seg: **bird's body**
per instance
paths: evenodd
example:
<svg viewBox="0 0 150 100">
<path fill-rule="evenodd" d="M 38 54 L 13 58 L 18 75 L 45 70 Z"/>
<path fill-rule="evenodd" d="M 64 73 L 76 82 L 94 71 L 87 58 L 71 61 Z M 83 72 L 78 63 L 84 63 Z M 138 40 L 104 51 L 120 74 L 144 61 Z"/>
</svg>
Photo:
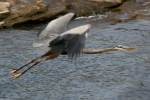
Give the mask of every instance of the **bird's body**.
<svg viewBox="0 0 150 100">
<path fill-rule="evenodd" d="M 20 76 L 30 69 L 34 66 L 43 61 L 55 58 L 62 54 L 67 54 L 69 58 L 76 58 L 81 54 L 84 47 L 85 43 L 85 42 L 87 35 L 87 33 L 91 27 L 91 25 L 89 24 L 84 25 L 73 28 L 67 31 L 65 31 L 65 29 L 67 25 L 70 21 L 74 15 L 74 13 L 69 13 L 65 15 L 58 18 L 54 20 L 49 23 L 48 24 L 44 30 L 40 33 L 38 38 L 38 42 L 33 43 L 34 48 L 35 47 L 39 47 L 46 46 L 49 48 L 48 52 L 47 52 L 43 55 L 33 60 L 21 67 L 12 71 L 12 74 L 13 78 L 16 78 Z M 27 65 L 30 65 L 31 63 L 31 66 L 27 67 Z M 28 68 L 25 68 L 26 67 Z"/>
<path fill-rule="evenodd" d="M 76 57 L 79 56 L 82 51 L 82 48 L 83 50 L 85 44 L 85 40 L 87 36 L 88 35 L 86 35 L 89 30 L 91 26 L 92 25 L 88 24 L 86 25 L 80 26 L 72 29 L 61 34 L 53 40 L 50 43 L 49 47 L 51 47 L 51 50 L 57 51 L 61 53 L 61 54 L 65 52 L 70 58 Z"/>
<path fill-rule="evenodd" d="M 68 54 L 68 56 L 72 58 L 76 56 L 77 57 L 81 52 L 85 44 L 85 40 L 87 36 L 87 32 L 88 32 L 91 26 L 90 24 L 79 26 L 71 29 L 67 31 L 65 31 L 68 24 L 71 20 L 75 14 L 73 13 L 69 13 L 65 15 L 53 20 L 50 22 L 48 24 L 44 30 L 40 33 L 38 37 L 38 41 L 37 41 L 33 43 L 33 47 L 40 47 L 45 48 L 43 47 L 48 47 L 48 51 L 50 50 L 54 52 L 56 52 L 60 54 Z"/>
</svg>

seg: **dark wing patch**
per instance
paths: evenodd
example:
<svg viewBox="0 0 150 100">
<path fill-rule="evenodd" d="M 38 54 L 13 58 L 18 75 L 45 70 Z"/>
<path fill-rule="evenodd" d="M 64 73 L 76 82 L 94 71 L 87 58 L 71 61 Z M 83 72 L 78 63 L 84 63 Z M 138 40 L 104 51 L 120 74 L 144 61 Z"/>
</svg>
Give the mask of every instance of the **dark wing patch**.
<svg viewBox="0 0 150 100">
<path fill-rule="evenodd" d="M 81 55 L 79 54 L 81 53 L 83 48 L 84 48 L 85 42 L 85 38 L 86 40 L 85 34 L 65 34 L 67 35 L 59 36 L 53 40 L 49 43 L 49 47 L 51 47 L 51 51 L 52 50 L 56 52 L 63 53 L 63 52 L 67 53 L 68 57 L 72 59 L 75 58 L 76 58 Z"/>
<path fill-rule="evenodd" d="M 84 48 L 85 42 L 85 34 L 80 35 L 78 34 L 68 34 L 64 36 L 63 37 L 64 41 L 65 39 L 65 49 L 64 47 L 65 51 L 64 49 L 65 52 L 66 50 L 68 57 L 72 59 L 72 58 L 76 58 L 81 55 L 79 54 L 81 53 L 83 48 Z"/>
<path fill-rule="evenodd" d="M 59 36 L 57 37 L 49 43 L 49 47 L 55 47 L 59 45 L 64 45 L 65 40 Z"/>
</svg>

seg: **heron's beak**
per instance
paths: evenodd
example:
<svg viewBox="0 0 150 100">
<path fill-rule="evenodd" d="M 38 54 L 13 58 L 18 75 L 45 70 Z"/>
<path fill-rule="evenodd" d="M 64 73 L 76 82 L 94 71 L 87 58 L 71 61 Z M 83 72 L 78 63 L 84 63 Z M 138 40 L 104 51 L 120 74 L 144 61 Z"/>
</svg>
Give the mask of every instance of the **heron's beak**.
<svg viewBox="0 0 150 100">
<path fill-rule="evenodd" d="M 33 67 L 42 62 L 47 60 L 56 58 L 59 54 L 49 51 L 50 52 L 48 52 L 43 55 L 32 60 L 26 64 L 17 69 L 12 69 L 10 72 L 12 78 L 15 79 L 20 77 L 21 76 Z"/>
</svg>

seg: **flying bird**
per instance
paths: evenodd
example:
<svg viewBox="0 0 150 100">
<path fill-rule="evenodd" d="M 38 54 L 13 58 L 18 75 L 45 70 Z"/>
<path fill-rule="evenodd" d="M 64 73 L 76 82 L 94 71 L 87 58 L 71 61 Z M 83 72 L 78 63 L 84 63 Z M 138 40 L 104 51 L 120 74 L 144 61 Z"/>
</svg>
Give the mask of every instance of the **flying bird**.
<svg viewBox="0 0 150 100">
<path fill-rule="evenodd" d="M 101 49 L 99 48 L 84 48 L 85 44 L 85 41 L 87 37 L 87 33 L 88 33 L 91 27 L 91 25 L 89 24 L 82 25 L 71 29 L 66 31 L 68 23 L 71 21 L 75 14 L 73 13 L 68 13 L 63 16 L 57 18 L 49 22 L 45 29 L 39 33 L 38 38 L 33 44 L 33 47 L 44 48 L 46 48 L 47 52 L 43 55 L 32 60 L 26 64 L 17 69 L 14 69 L 10 72 L 12 77 L 13 78 L 15 79 L 19 77 L 25 73 L 30 69 L 41 62 L 48 60 L 53 59 L 59 56 L 60 55 L 68 55 L 68 58 L 71 59 L 77 58 L 82 53 L 89 54 L 93 54 L 106 52 L 115 51 L 133 51 L 134 49 L 135 48 L 131 48 L 122 46 L 110 48 Z"/>
<path fill-rule="evenodd" d="M 65 15 L 58 18 L 54 20 L 49 23 L 48 24 L 44 30 L 39 34 L 38 40 L 34 43 L 33 44 L 34 47 L 41 47 L 45 46 L 49 48 L 48 52 L 41 56 L 36 58 L 28 63 L 17 69 L 13 69 L 11 72 L 12 77 L 15 78 L 19 77 L 22 75 L 34 66 L 40 63 L 40 62 L 55 58 L 62 54 L 67 54 L 70 59 L 77 58 L 82 52 L 85 45 L 85 41 L 87 36 L 87 33 L 91 27 L 91 25 L 89 24 L 84 25 L 73 28 L 67 31 L 65 31 L 66 28 L 69 22 L 70 22 L 74 15 L 74 13 L 69 13 Z M 31 66 L 28 66 L 29 65 Z"/>
</svg>

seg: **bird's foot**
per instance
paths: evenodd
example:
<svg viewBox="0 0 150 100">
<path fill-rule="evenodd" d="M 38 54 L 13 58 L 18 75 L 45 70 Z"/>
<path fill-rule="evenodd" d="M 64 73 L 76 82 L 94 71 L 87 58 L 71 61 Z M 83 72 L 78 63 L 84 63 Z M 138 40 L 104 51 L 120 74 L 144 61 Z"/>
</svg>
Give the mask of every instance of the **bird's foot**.
<svg viewBox="0 0 150 100">
<path fill-rule="evenodd" d="M 11 69 L 10 74 L 16 73 L 17 69 Z"/>
<path fill-rule="evenodd" d="M 11 78 L 14 79 L 15 79 L 21 76 L 21 72 L 18 72 L 17 69 L 12 69 L 10 72 Z"/>
</svg>

